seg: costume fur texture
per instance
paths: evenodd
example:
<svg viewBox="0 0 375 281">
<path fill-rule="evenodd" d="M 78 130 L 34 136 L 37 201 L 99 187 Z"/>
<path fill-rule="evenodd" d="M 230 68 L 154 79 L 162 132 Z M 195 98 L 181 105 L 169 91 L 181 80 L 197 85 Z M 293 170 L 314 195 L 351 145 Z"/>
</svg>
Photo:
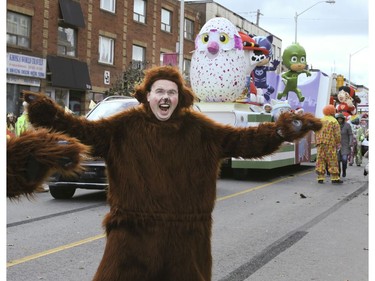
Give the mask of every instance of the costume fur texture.
<svg viewBox="0 0 375 281">
<path fill-rule="evenodd" d="M 33 193 L 52 173 L 57 172 L 69 176 L 82 171 L 80 164 L 82 158 L 88 151 L 88 147 L 80 143 L 75 139 L 59 133 L 52 133 L 44 129 L 34 131 L 28 131 L 19 137 L 12 137 L 8 139 L 7 144 L 7 197 L 13 199 L 19 198 L 21 195 L 32 196 Z"/>
<path fill-rule="evenodd" d="M 226 157 L 260 158 L 276 151 L 285 140 L 290 141 L 303 137 L 308 131 L 321 129 L 321 121 L 310 114 L 299 116 L 287 113 L 281 115 L 277 122 L 262 123 L 257 127 L 237 128 L 216 123 L 200 113 L 192 110 L 192 105 L 195 99 L 194 94 L 186 87 L 180 74 L 175 68 L 166 66 L 153 68 L 148 71 L 142 84 L 136 89 L 135 96 L 140 102 L 140 106 L 97 121 L 90 121 L 67 113 L 45 95 L 26 95 L 25 99 L 29 102 L 29 117 L 34 126 L 46 126 L 65 133 L 92 147 L 93 154 L 105 158 L 109 183 L 108 200 L 110 211 L 103 222 L 107 235 L 107 241 L 103 257 L 94 279 L 96 281 L 156 280 L 165 281 L 211 281 L 211 238 L 212 214 L 216 196 L 216 186 L 221 160 Z M 157 79 L 166 79 L 177 83 L 179 91 L 179 105 L 168 121 L 158 121 L 149 108 L 146 96 L 152 85 Z"/>
</svg>

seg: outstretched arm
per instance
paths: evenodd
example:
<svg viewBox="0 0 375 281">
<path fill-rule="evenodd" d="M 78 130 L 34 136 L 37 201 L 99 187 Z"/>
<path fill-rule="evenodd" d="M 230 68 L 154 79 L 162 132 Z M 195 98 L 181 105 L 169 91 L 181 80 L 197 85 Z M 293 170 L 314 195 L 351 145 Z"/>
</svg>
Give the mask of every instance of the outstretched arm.
<svg viewBox="0 0 375 281">
<path fill-rule="evenodd" d="M 67 176 L 76 174 L 82 171 L 80 163 L 85 155 L 90 151 L 88 147 L 80 143 L 76 139 L 71 138 L 59 133 L 52 133 L 43 129 L 35 131 L 29 131 L 18 137 L 10 138 L 7 143 L 7 197 L 12 198 L 17 198 L 22 195 L 31 195 L 52 173 L 57 172 Z"/>
<path fill-rule="evenodd" d="M 24 99 L 29 103 L 28 109 L 29 119 L 34 127 L 42 127 L 65 133 L 72 137 L 79 139 L 83 143 L 92 147 L 92 154 L 98 156 L 105 156 L 108 149 L 109 138 L 103 138 L 104 135 L 108 134 L 107 132 L 110 128 L 107 121 L 88 121 L 85 117 L 75 116 L 72 114 L 67 112 L 51 99 L 43 94 L 38 94 L 30 92 L 26 92 L 24 95 Z"/>
<path fill-rule="evenodd" d="M 276 122 L 271 122 L 261 123 L 258 127 L 236 128 L 232 132 L 227 134 L 223 139 L 224 157 L 234 157 L 259 158 L 271 154 L 277 150 L 284 141 L 291 142 L 302 138 L 311 130 L 316 131 L 321 130 L 322 124 L 320 120 L 309 113 L 299 115 L 287 112 L 280 115 Z"/>
</svg>

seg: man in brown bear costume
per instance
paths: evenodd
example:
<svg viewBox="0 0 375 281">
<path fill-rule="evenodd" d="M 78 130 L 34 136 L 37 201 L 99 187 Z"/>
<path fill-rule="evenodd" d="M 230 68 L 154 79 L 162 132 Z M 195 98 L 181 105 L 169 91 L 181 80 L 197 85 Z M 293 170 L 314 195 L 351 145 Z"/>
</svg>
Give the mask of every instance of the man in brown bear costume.
<svg viewBox="0 0 375 281">
<path fill-rule="evenodd" d="M 52 133 L 44 129 L 28 131 L 24 133 L 19 137 L 12 137 L 7 140 L 7 197 L 11 199 L 17 199 L 23 195 L 27 197 L 32 196 L 36 189 L 41 186 L 44 182 L 52 173 L 57 172 L 67 176 L 72 175 L 83 170 L 80 164 L 83 157 L 88 151 L 88 147 L 80 143 L 75 139 L 59 133 Z"/>
<path fill-rule="evenodd" d="M 285 141 L 291 141 L 301 138 L 310 130 L 320 130 L 321 122 L 309 113 L 301 116 L 285 112 L 276 122 L 262 123 L 258 127 L 238 128 L 220 124 L 191 109 L 196 98 L 193 92 L 185 84 L 181 74 L 177 69 L 169 66 L 152 67 L 146 73 L 142 84 L 138 85 L 134 95 L 142 105 L 99 121 L 89 121 L 81 117 L 77 117 L 65 112 L 55 103 L 44 95 L 26 95 L 25 99 L 29 104 L 29 118 L 34 126 L 52 128 L 79 139 L 83 143 L 91 146 L 94 155 L 105 157 L 109 184 L 108 197 L 110 210 L 103 223 L 106 229 L 107 241 L 103 257 L 94 279 L 98 281 L 133 281 L 137 280 L 148 281 L 211 281 L 211 240 L 212 214 L 216 196 L 216 183 L 221 161 L 224 157 L 236 157 L 257 158 L 273 153 Z"/>
</svg>

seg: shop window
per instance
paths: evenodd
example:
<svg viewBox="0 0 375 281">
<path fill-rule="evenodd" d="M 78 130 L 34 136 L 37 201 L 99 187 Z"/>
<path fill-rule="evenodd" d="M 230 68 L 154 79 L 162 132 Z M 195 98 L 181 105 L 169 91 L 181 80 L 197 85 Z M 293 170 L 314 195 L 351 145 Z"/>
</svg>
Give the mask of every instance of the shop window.
<svg viewBox="0 0 375 281">
<path fill-rule="evenodd" d="M 56 103 L 60 105 L 61 107 L 65 109 L 65 108 L 68 104 L 69 95 L 68 90 L 62 89 L 55 89 L 55 99 Z"/>
</svg>

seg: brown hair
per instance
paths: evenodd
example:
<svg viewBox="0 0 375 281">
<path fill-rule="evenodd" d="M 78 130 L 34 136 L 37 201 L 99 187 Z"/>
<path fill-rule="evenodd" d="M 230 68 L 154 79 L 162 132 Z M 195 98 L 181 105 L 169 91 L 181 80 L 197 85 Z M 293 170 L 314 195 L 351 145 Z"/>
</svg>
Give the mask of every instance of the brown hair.
<svg viewBox="0 0 375 281">
<path fill-rule="evenodd" d="M 185 108 L 192 106 L 194 101 L 197 100 L 196 96 L 192 90 L 187 86 L 178 68 L 171 66 L 155 66 L 145 71 L 145 76 L 143 82 L 135 87 L 135 93 L 132 95 L 141 103 L 147 105 L 147 95 L 155 81 L 165 79 L 173 82 L 177 84 L 179 96 L 178 109 Z"/>
</svg>

